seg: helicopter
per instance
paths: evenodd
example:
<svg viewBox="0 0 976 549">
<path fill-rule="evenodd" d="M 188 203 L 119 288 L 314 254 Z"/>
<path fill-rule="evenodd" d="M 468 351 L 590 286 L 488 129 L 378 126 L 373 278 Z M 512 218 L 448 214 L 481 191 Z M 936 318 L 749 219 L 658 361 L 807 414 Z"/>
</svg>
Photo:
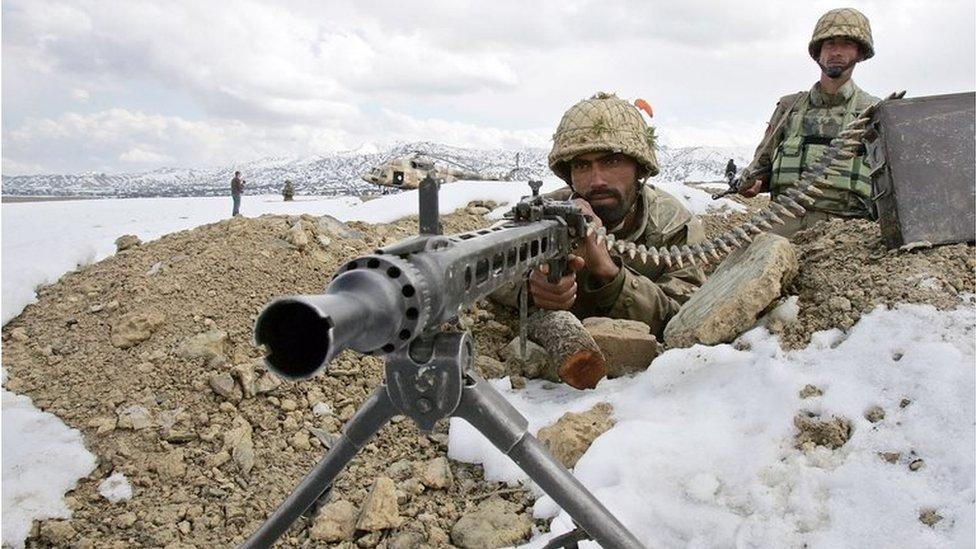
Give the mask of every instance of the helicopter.
<svg viewBox="0 0 976 549">
<path fill-rule="evenodd" d="M 361 176 L 364 181 L 388 188 L 405 189 L 417 189 L 421 181 L 431 172 L 442 183 L 449 183 L 458 180 L 504 181 L 509 179 L 505 176 L 487 175 L 476 171 L 459 167 L 444 167 L 435 165 L 434 159 L 425 153 L 416 152 L 409 156 L 403 156 L 391 159 L 376 166 Z M 449 160 L 437 158 L 448 163 L 458 164 Z"/>
</svg>

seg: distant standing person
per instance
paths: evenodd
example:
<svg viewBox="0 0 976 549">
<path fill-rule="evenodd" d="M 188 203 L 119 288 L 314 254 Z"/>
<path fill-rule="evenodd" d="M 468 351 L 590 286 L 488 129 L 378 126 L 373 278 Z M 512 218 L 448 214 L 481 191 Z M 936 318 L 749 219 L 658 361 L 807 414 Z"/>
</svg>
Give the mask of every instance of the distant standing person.
<svg viewBox="0 0 976 549">
<path fill-rule="evenodd" d="M 725 174 L 726 180 L 731 182 L 735 176 L 737 172 L 737 167 L 733 159 L 729 159 L 725 169 Z"/>
<path fill-rule="evenodd" d="M 286 201 L 293 201 L 294 192 L 294 188 L 292 183 L 290 180 L 286 180 L 284 186 L 282 190 L 283 200 Z"/>
<path fill-rule="evenodd" d="M 231 192 L 233 203 L 232 215 L 236 216 L 240 215 L 240 208 L 244 185 L 245 181 L 241 177 L 241 171 L 235 171 L 235 175 L 231 182 Z"/>
</svg>

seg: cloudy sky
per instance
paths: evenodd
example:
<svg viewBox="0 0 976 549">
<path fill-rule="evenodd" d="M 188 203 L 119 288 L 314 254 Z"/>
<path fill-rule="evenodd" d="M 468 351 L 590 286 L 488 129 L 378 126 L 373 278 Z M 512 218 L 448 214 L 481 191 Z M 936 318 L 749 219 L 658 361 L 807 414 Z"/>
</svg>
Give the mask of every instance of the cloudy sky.
<svg viewBox="0 0 976 549">
<path fill-rule="evenodd" d="M 972 0 L 782 1 L 561 0 L 517 1 L 437 0 L 425 2 L 363 0 L 341 1 L 100 1 L 4 0 L 2 7 L 2 170 L 4 174 L 144 171 L 153 168 L 221 166 L 269 156 L 300 156 L 422 139 L 462 146 L 493 148 L 546 147 L 563 110 L 598 90 L 614 91 L 628 99 L 643 97 L 653 105 L 657 130 L 664 144 L 755 146 L 777 97 L 811 86 L 820 73 L 805 48 L 820 13 L 846 4 L 861 9 L 872 21 L 877 56 L 856 68 L 855 81 L 878 97 L 902 88 L 911 96 L 966 91 L 976 88 L 976 9 Z"/>
</svg>

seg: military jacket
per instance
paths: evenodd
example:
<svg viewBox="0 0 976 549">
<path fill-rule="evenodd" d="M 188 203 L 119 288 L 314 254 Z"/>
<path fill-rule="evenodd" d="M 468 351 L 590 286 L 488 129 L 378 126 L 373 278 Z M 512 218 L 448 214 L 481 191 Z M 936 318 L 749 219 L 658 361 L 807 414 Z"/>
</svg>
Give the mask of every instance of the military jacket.
<svg viewBox="0 0 976 549">
<path fill-rule="evenodd" d="M 705 280 L 705 275 L 698 266 L 687 264 L 681 268 L 669 270 L 663 265 L 655 266 L 652 262 L 642 263 L 639 258 L 620 257 L 612 254 L 620 270 L 616 278 L 607 284 L 599 285 L 584 272 L 577 276 L 577 299 L 571 311 L 579 318 L 598 316 L 636 320 L 646 323 L 661 341 L 665 325 L 680 307 Z M 617 240 L 625 240 L 650 247 L 677 246 L 700 243 L 705 240 L 703 227 L 699 219 L 688 211 L 676 197 L 645 183 L 642 188 L 637 206 L 640 223 L 636 229 L 625 234 L 622 230 L 613 233 Z M 569 198 L 569 189 L 551 195 L 560 198 Z"/>
<path fill-rule="evenodd" d="M 756 151 L 754 159 L 743 172 L 743 181 L 753 181 L 758 178 L 764 182 L 763 189 L 769 191 L 775 196 L 795 183 L 806 169 L 818 159 L 828 147 L 830 140 L 836 137 L 846 124 L 879 99 L 859 89 L 852 80 L 848 80 L 834 95 L 821 92 L 819 82 L 808 92 L 802 92 L 781 98 L 770 120 L 766 136 Z M 860 154 L 849 160 L 846 166 L 838 167 L 839 174 L 828 178 L 830 185 L 809 209 L 846 217 L 870 217 L 872 210 L 872 191 L 869 166 L 865 162 L 865 153 L 862 147 Z"/>
</svg>

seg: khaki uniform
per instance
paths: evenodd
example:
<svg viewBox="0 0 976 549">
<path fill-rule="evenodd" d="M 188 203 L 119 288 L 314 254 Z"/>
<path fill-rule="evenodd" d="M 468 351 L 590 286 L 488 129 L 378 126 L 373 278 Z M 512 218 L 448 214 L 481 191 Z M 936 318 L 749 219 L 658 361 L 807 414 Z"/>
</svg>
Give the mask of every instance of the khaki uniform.
<svg viewBox="0 0 976 549">
<path fill-rule="evenodd" d="M 879 99 L 861 90 L 850 79 L 834 94 L 823 93 L 818 82 L 809 92 L 802 92 L 781 98 L 770 120 L 766 136 L 756 151 L 753 161 L 745 168 L 741 177 L 743 181 L 763 180 L 762 191 L 769 191 L 775 196 L 793 184 L 808 167 L 820 157 L 830 141 L 838 135 L 845 125 Z M 870 217 L 872 213 L 870 172 L 862 149 L 861 154 L 850 160 L 848 166 L 839 169 L 841 175 L 830 177 L 831 184 L 808 210 L 843 217 Z"/>
<path fill-rule="evenodd" d="M 571 311 L 579 318 L 599 316 L 643 321 L 660 340 L 665 326 L 678 309 L 706 279 L 701 268 L 686 263 L 682 269 L 667 270 L 664 265 L 654 266 L 653 262 L 643 263 L 638 258 L 612 256 L 621 269 L 617 277 L 606 285 L 598 286 L 584 273 L 580 273 L 577 283 L 577 299 Z M 700 220 L 689 212 L 675 197 L 650 185 L 643 185 L 637 206 L 640 224 L 632 233 L 615 232 L 614 236 L 619 240 L 626 240 L 649 247 L 676 246 L 699 243 L 705 240 L 704 230 Z M 551 194 L 553 198 L 566 199 L 571 196 L 568 188 Z"/>
</svg>

